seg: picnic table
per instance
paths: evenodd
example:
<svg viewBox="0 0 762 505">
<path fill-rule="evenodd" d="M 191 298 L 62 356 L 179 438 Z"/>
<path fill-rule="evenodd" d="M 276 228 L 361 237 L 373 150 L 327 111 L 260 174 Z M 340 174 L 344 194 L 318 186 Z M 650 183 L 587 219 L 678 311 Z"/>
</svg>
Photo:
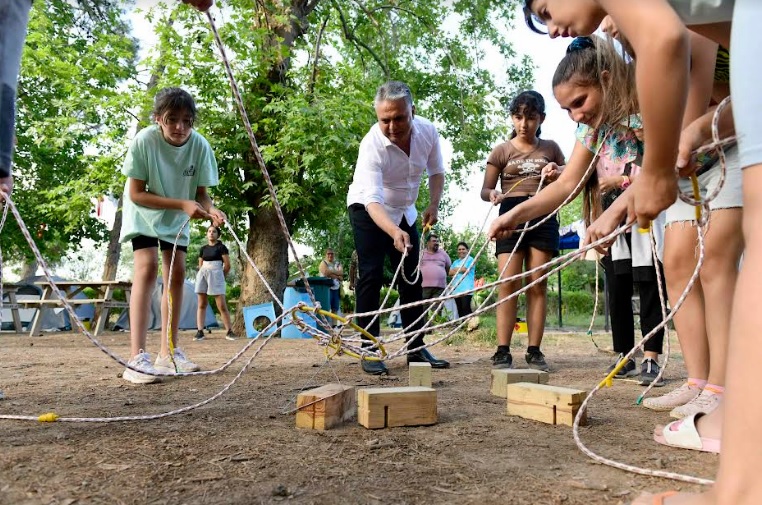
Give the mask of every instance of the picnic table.
<svg viewBox="0 0 762 505">
<path fill-rule="evenodd" d="M 14 328 L 17 333 L 21 333 L 23 330 L 22 324 L 19 312 L 19 308 L 20 308 L 17 297 L 17 292 L 21 286 L 17 284 L 3 282 L 2 286 L 3 296 L 5 299 L 7 293 L 7 302 L 3 298 L 2 309 L 9 309 L 11 313 Z"/>
<path fill-rule="evenodd" d="M 111 309 L 127 309 L 129 305 L 130 293 L 132 285 L 131 281 L 56 281 L 55 285 L 67 295 L 66 301 L 73 306 L 90 304 L 94 305 L 95 313 L 92 323 L 93 335 L 98 336 L 105 328 Z M 41 287 L 42 295 L 40 299 L 24 301 L 17 303 L 28 308 L 38 308 L 31 324 L 30 336 L 41 336 L 42 316 L 42 307 L 49 307 L 63 308 L 63 302 L 56 296 L 50 281 L 38 281 L 33 284 Z M 86 288 L 90 288 L 96 291 L 96 298 L 74 298 Z M 124 290 L 127 301 L 119 301 L 114 299 L 114 294 L 117 289 Z"/>
</svg>

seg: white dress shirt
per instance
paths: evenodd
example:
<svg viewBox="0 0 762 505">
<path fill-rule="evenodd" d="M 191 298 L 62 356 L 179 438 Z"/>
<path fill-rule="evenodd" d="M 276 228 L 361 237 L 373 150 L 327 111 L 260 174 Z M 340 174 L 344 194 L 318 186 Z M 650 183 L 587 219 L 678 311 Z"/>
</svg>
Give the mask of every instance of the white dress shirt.
<svg viewBox="0 0 762 505">
<path fill-rule="evenodd" d="M 360 145 L 357 164 L 353 179 L 348 191 L 347 206 L 358 203 L 367 206 L 372 203 L 379 203 L 383 205 L 392 221 L 399 226 L 404 216 L 408 224 L 412 225 L 416 221 L 417 213 L 415 206 L 424 168 L 429 176 L 445 173 L 439 140 L 439 135 L 433 124 L 427 120 L 416 116 L 413 120 L 411 132 L 410 157 L 388 139 L 381 131 L 377 122 L 363 139 Z"/>
</svg>

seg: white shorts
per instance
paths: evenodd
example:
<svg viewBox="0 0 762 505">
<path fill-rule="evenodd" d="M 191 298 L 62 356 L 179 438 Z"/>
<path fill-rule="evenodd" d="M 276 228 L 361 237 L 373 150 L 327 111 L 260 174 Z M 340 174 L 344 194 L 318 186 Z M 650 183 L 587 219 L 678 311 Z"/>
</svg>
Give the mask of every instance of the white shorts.
<svg viewBox="0 0 762 505">
<path fill-rule="evenodd" d="M 737 146 L 726 149 L 726 175 L 723 187 L 714 199 L 709 203 L 710 211 L 734 208 L 741 208 L 743 204 L 742 183 L 742 175 Z M 678 199 L 666 212 L 666 224 L 678 222 L 696 221 L 696 214 L 695 207 Z M 719 161 L 712 168 L 698 176 L 700 194 L 701 198 L 711 195 L 718 186 L 721 174 Z M 693 188 L 691 180 L 686 178 L 680 178 L 679 183 L 680 192 L 693 197 Z"/>
<path fill-rule="evenodd" d="M 196 276 L 195 291 L 198 294 L 205 294 L 212 296 L 224 295 L 226 291 L 225 277 L 223 269 L 223 261 L 204 261 Z"/>
<path fill-rule="evenodd" d="M 732 27 L 730 67 L 731 71 L 731 95 L 733 99 L 733 113 L 740 149 L 740 163 L 742 169 L 762 163 L 762 95 L 759 91 L 759 48 L 762 41 L 762 31 L 759 26 L 759 19 L 762 14 L 762 3 L 757 0 L 736 0 Z"/>
</svg>

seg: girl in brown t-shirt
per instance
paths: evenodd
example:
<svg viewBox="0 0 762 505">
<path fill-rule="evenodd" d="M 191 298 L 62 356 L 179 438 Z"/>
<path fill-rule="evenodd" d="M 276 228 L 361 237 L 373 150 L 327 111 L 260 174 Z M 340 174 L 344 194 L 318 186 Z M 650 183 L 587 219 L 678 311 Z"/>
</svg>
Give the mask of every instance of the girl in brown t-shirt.
<svg viewBox="0 0 762 505">
<path fill-rule="evenodd" d="M 514 128 L 510 139 L 494 148 L 488 158 L 481 195 L 481 199 L 500 205 L 500 215 L 530 198 L 538 191 L 543 168 L 552 163 L 547 170 L 543 185 L 548 184 L 557 178 L 561 166 L 565 165 L 565 160 L 560 148 L 554 141 L 539 139 L 541 125 L 545 118 L 545 105 L 543 97 L 535 91 L 524 91 L 514 98 L 509 109 Z M 555 216 L 537 228 L 524 234 L 516 247 L 521 232 L 512 234 L 509 238 L 497 241 L 496 250 L 499 270 L 503 273 L 502 277 L 510 277 L 548 262 L 558 253 L 559 239 L 559 223 Z M 531 368 L 547 371 L 548 367 L 540 348 L 545 322 L 547 303 L 547 282 L 540 282 L 527 291 L 528 348 L 525 358 Z M 517 314 L 517 298 L 513 298 L 497 306 L 497 327 L 498 349 L 492 359 L 494 368 L 508 368 L 512 366 L 510 345 Z M 521 288 L 521 280 L 500 285 L 500 300 Z M 526 282 L 531 282 L 541 276 L 541 271 L 531 276 Z M 529 222 L 531 226 L 540 220 L 544 217 Z M 500 190 L 496 189 L 499 178 L 501 186 Z"/>
</svg>

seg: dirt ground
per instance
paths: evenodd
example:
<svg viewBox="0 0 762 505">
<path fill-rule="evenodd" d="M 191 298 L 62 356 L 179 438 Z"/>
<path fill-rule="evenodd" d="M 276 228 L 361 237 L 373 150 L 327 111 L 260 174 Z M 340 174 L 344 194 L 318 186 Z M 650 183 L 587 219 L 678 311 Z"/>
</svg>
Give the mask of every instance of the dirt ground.
<svg viewBox="0 0 762 505">
<path fill-rule="evenodd" d="M 438 392 L 439 424 L 427 427 L 368 430 L 353 422 L 325 432 L 296 429 L 292 409 L 299 390 L 335 381 L 360 387 L 407 385 L 405 359 L 390 362 L 391 377 L 379 378 L 363 375 L 357 361 L 343 356 L 325 365 L 323 350 L 312 340 L 272 340 L 249 369 L 220 399 L 190 412 L 154 421 L 103 423 L 49 423 L 0 420 L 0 504 L 251 504 L 283 502 L 313 504 L 606 504 L 627 503 L 644 490 L 699 489 L 691 485 L 628 473 L 595 463 L 575 447 L 570 427 L 554 426 L 505 415 L 505 401 L 490 395 L 490 348 L 467 344 L 435 347 L 434 353 L 452 361 L 452 369 L 434 371 L 434 386 Z M 219 375 L 168 380 L 147 386 L 130 385 L 120 378 L 122 368 L 79 334 L 58 333 L 36 338 L 11 334 L 0 334 L 0 386 L 7 398 L 0 402 L 0 414 L 38 415 L 49 411 L 68 417 L 139 415 L 165 412 L 204 400 L 221 390 L 243 366 L 243 360 Z M 633 382 L 618 382 L 591 401 L 588 426 L 581 429 L 581 438 L 594 452 L 629 464 L 713 478 L 718 461 L 715 455 L 661 447 L 650 440 L 653 425 L 669 420 L 666 414 L 655 413 L 633 404 L 642 387 Z M 543 349 L 554 371 L 549 383 L 590 390 L 602 377 L 613 356 L 598 351 L 583 333 L 546 335 Z M 244 340 L 229 342 L 218 329 L 202 342 L 190 342 L 191 332 L 183 332 L 186 353 L 207 370 L 220 365 L 248 342 Z M 102 343 L 124 356 L 129 352 L 127 333 L 107 333 Z M 678 355 L 667 374 L 670 381 L 662 392 L 679 384 L 686 372 Z M 525 344 L 520 337 L 514 341 L 514 361 L 521 363 Z M 151 334 L 148 344 L 155 353 L 159 335 Z M 611 345 L 608 336 L 595 335 L 600 346 Z"/>
</svg>

